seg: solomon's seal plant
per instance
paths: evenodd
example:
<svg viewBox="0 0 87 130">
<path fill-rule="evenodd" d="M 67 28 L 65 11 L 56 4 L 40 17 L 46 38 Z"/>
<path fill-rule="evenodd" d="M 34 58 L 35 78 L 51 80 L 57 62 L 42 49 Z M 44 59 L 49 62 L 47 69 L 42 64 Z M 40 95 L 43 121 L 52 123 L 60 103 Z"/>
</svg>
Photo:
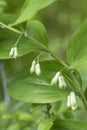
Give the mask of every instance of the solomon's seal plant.
<svg viewBox="0 0 87 130">
<path fill-rule="evenodd" d="M 33 105 L 35 105 L 32 112 L 32 117 L 26 114 L 19 118 L 19 120 L 24 120 L 26 116 L 26 119 L 30 122 L 29 130 L 35 130 L 33 129 L 44 130 L 59 130 L 57 129 L 64 130 L 87 130 L 87 121 L 74 120 L 74 115 L 71 119 L 67 119 L 68 114 L 73 115 L 73 111 L 75 112 L 79 110 L 85 108 L 85 111 L 87 111 L 87 90 L 84 84 L 84 74 L 81 73 L 84 68 L 84 64 L 87 64 L 87 26 L 87 20 L 85 20 L 79 29 L 72 36 L 68 44 L 67 50 L 67 58 L 66 63 L 54 53 L 48 46 L 48 40 L 45 27 L 41 22 L 33 18 L 39 10 L 44 8 L 52 3 L 57 0 L 26 0 L 21 10 L 19 17 L 9 14 L 4 14 L 0 16 L 0 61 L 7 60 L 11 61 L 12 59 L 16 62 L 23 57 L 26 57 L 30 53 L 30 59 L 27 59 L 27 65 L 21 67 L 17 74 L 9 79 L 8 80 L 8 91 L 11 97 L 21 102 L 29 103 L 29 113 Z M 82 107 L 77 103 L 82 101 L 83 103 Z M 7 20 L 5 21 L 4 17 L 7 17 Z M 42 55 L 46 55 L 45 59 Z M 47 60 L 48 55 L 50 58 Z M 62 103 L 65 103 L 63 107 Z M 61 110 L 58 111 L 59 107 Z M 33 53 L 32 55 L 31 57 L 31 53 Z M 86 69 L 87 72 L 87 66 Z"/>
</svg>

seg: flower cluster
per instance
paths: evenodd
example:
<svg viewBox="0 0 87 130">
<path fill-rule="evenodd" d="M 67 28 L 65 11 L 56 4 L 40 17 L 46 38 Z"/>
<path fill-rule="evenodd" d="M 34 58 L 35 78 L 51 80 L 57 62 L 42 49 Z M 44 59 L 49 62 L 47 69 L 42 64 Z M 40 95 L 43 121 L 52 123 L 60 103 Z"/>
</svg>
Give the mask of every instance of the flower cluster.
<svg viewBox="0 0 87 130">
<path fill-rule="evenodd" d="M 65 89 L 66 87 L 66 83 L 64 77 L 59 70 L 54 76 L 51 81 L 51 84 L 52 86 L 58 83 L 59 84 L 59 88 L 61 89 Z M 76 110 L 77 108 L 76 97 L 74 92 L 71 92 L 67 99 L 67 108 L 71 108 L 72 110 Z M 41 73 L 40 64 L 37 62 L 39 61 L 33 60 L 30 70 L 30 74 L 31 73 L 35 72 L 38 77 Z"/>
<path fill-rule="evenodd" d="M 30 70 L 30 74 L 31 73 L 35 72 L 38 77 L 41 73 L 40 65 L 37 61 L 36 63 L 36 60 L 33 60 Z"/>
<path fill-rule="evenodd" d="M 71 108 L 72 110 L 76 110 L 77 108 L 76 97 L 74 92 L 71 92 L 67 99 L 67 108 Z"/>
<path fill-rule="evenodd" d="M 51 85 L 53 85 L 57 83 L 58 81 L 59 83 L 59 88 L 61 89 L 65 89 L 66 87 L 66 85 L 63 75 L 60 75 L 62 74 L 58 71 L 55 75 L 51 81 Z"/>
<path fill-rule="evenodd" d="M 18 56 L 18 54 L 17 47 L 13 47 L 13 49 L 12 47 L 9 53 L 9 57 L 12 57 L 16 59 Z"/>
<path fill-rule="evenodd" d="M 65 89 L 66 87 L 66 85 L 63 75 L 60 75 L 62 74 L 58 71 L 52 79 L 51 81 L 51 85 L 55 85 L 53 84 L 59 83 L 59 88 L 61 89 Z M 76 97 L 74 92 L 71 92 L 67 99 L 67 108 L 71 108 L 72 110 L 76 110 L 77 108 Z"/>
</svg>

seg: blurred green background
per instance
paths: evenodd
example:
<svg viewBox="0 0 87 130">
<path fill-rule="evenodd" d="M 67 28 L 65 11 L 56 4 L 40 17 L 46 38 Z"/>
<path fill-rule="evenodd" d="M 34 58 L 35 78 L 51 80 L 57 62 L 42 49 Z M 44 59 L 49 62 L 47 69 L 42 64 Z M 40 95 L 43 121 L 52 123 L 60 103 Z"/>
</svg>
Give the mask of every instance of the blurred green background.
<svg viewBox="0 0 87 130">
<path fill-rule="evenodd" d="M 69 40 L 72 34 L 81 24 L 87 16 L 87 0 L 59 0 L 59 1 L 40 11 L 38 13 L 35 17 L 37 19 L 41 21 L 44 25 L 46 27 L 49 40 L 49 47 L 60 57 L 65 61 L 66 61 L 66 50 L 68 43 Z M 17 102 L 11 99 L 9 107 L 5 105 L 4 96 L 5 96 L 4 91 L 2 87 L 2 80 L 0 75 L 0 130 L 35 130 L 35 128 L 40 119 L 44 116 L 47 116 L 41 113 L 45 111 L 45 106 L 42 106 L 33 104 L 33 105 Z M 27 65 L 32 62 L 33 59 L 36 54 L 34 53 L 33 55 L 32 53 L 15 60 L 10 60 L 0 61 L 1 62 L 3 62 L 4 66 L 4 70 L 8 81 L 12 79 L 16 74 L 17 73 Z M 22 6 L 24 4 L 25 0 L 0 0 L 0 13 L 10 13 L 14 14 L 18 16 Z M 60 114 L 62 119 L 63 118 L 65 117 L 68 118 L 72 118 L 87 119 L 86 114 L 85 116 L 85 111 L 83 108 L 82 110 L 79 108 L 80 109 L 76 112 L 71 113 L 71 111 L 68 112 L 68 116 L 66 113 L 66 106 L 64 110 L 65 102 L 61 103 L 60 101 L 59 103 L 53 104 L 53 109 L 55 109 L 55 113 L 59 115 Z M 45 59 L 45 55 L 44 54 L 42 58 Z M 79 107 L 83 107 L 80 101 L 81 106 Z M 83 78 L 86 80 L 86 77 Z M 37 122 L 35 125 L 35 121 Z M 38 109 L 39 107 L 39 111 Z"/>
</svg>

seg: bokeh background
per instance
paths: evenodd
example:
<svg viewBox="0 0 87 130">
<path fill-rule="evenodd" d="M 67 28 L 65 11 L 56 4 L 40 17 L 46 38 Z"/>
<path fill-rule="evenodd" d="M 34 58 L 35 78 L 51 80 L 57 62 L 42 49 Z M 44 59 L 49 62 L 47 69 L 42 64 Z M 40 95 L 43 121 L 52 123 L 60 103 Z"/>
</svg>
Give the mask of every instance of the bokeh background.
<svg viewBox="0 0 87 130">
<path fill-rule="evenodd" d="M 39 10 L 38 14 L 34 17 L 39 20 L 43 23 L 46 28 L 49 40 L 49 48 L 53 51 L 61 58 L 65 61 L 66 61 L 66 51 L 68 44 L 68 42 L 71 36 L 87 17 L 87 0 L 59 0 L 59 1 L 40 11 Z M 38 103 L 38 105 L 34 104 L 31 106 L 30 104 L 26 104 L 12 100 L 9 96 L 7 93 L 7 95 L 8 99 L 6 99 L 5 91 L 2 86 L 3 86 L 2 81 L 2 73 L 6 74 L 6 79 L 7 81 L 11 80 L 14 76 L 28 64 L 32 62 L 33 59 L 36 54 L 31 53 L 24 56 L 15 60 L 8 60 L 0 61 L 1 65 L 0 66 L 0 130 L 35 130 L 35 125 L 36 125 L 34 121 L 37 120 L 37 124 L 43 115 L 44 116 L 41 111 L 45 111 L 45 107 L 41 107 Z M 68 115 L 66 111 L 66 106 L 64 110 L 65 102 L 61 103 L 61 102 L 54 104 L 53 103 L 53 108 L 55 108 L 55 113 L 59 115 L 60 114 L 62 119 L 65 116 L 67 118 L 75 118 L 87 120 L 86 113 L 83 106 L 81 102 L 79 101 L 81 105 L 82 109 L 78 108 L 80 109 L 76 112 L 73 112 L 69 111 Z M 22 6 L 24 4 L 25 0 L 0 0 L 0 13 L 10 13 L 18 16 Z M 49 56 L 45 56 L 45 53 L 42 57 L 42 59 L 45 59 L 45 57 L 49 58 Z M 85 75 L 84 78 L 86 84 L 86 73 L 84 70 Z M 2 68 L 2 63 L 4 66 L 4 68 Z M 81 72 L 83 75 L 83 70 Z M 39 106 L 39 110 L 37 109 Z M 86 66 L 83 67 L 86 68 Z"/>
</svg>

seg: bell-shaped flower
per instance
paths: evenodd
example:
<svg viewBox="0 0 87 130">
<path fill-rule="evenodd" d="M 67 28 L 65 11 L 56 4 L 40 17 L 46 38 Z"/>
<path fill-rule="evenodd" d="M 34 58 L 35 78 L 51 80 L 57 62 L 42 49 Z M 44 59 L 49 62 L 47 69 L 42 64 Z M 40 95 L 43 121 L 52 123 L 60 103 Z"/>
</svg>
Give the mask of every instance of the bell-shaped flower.
<svg viewBox="0 0 87 130">
<path fill-rule="evenodd" d="M 53 77 L 51 81 L 51 85 L 53 85 L 57 83 L 60 75 L 60 72 L 57 72 L 54 77 Z"/>
<path fill-rule="evenodd" d="M 14 53 L 13 57 L 16 59 L 18 56 L 18 52 L 17 47 L 14 47 Z"/>
<path fill-rule="evenodd" d="M 77 106 L 75 93 L 73 92 L 70 93 L 71 101 L 71 106 L 72 110 L 76 110 Z"/>
<path fill-rule="evenodd" d="M 41 73 L 40 64 L 38 63 L 36 63 L 35 68 L 35 72 L 38 77 Z"/>
<path fill-rule="evenodd" d="M 35 70 L 36 61 L 34 59 L 33 61 L 30 69 L 30 73 L 33 73 Z"/>
<path fill-rule="evenodd" d="M 74 112 L 77 108 L 77 105 L 75 93 L 73 92 L 71 92 L 67 99 L 67 108 L 71 108 Z"/>
<path fill-rule="evenodd" d="M 59 76 L 59 88 L 61 89 L 65 89 L 66 88 L 66 84 L 64 80 L 64 77 L 63 76 Z"/>
<path fill-rule="evenodd" d="M 67 98 L 67 108 L 70 108 L 71 106 L 71 98 L 70 94 Z"/>
<path fill-rule="evenodd" d="M 71 106 L 71 108 L 74 112 L 77 108 L 77 104 L 73 105 L 75 106 Z"/>
<path fill-rule="evenodd" d="M 13 49 L 12 47 L 9 53 L 9 56 L 15 58 L 15 60 L 18 56 L 18 54 L 17 47 L 13 47 Z"/>
<path fill-rule="evenodd" d="M 11 48 L 10 52 L 9 53 L 9 57 L 12 57 L 14 54 L 14 48 Z"/>
</svg>

